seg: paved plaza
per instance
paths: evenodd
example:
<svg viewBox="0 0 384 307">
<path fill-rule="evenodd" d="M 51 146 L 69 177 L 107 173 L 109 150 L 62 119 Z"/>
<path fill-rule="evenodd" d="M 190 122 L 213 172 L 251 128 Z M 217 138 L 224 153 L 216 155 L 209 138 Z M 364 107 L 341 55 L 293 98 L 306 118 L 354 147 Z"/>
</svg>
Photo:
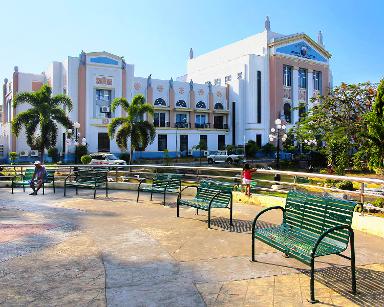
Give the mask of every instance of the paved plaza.
<svg viewBox="0 0 384 307">
<path fill-rule="evenodd" d="M 234 226 L 232 231 L 229 226 L 228 210 L 213 210 L 212 229 L 207 229 L 207 217 L 205 211 L 196 216 L 196 210 L 189 208 L 181 208 L 181 218 L 176 218 L 175 196 L 168 196 L 166 206 L 161 205 L 162 197 L 155 197 L 151 203 L 148 195 L 143 194 L 137 204 L 135 191 L 112 191 L 107 199 L 102 193 L 93 201 L 91 191 L 80 190 L 78 197 L 71 190 L 65 199 L 60 188 L 54 195 L 51 189 L 46 190 L 46 195 L 30 196 L 19 189 L 11 196 L 9 189 L 2 188 L 0 194 L 0 305 L 11 306 L 23 305 L 40 306 L 254 306 L 300 306 L 309 305 L 309 267 L 291 258 L 284 258 L 281 253 L 260 242 L 256 244 L 256 262 L 250 262 L 251 238 L 250 231 L 253 218 L 263 207 L 234 203 Z M 338 256 L 320 257 L 316 263 L 316 297 L 321 302 L 316 306 L 353 306 L 357 305 L 380 306 L 384 300 L 384 239 L 356 231 L 357 278 L 358 296 L 350 294 L 350 274 L 349 261 Z M 261 223 L 280 223 L 280 211 L 263 216 Z"/>
</svg>

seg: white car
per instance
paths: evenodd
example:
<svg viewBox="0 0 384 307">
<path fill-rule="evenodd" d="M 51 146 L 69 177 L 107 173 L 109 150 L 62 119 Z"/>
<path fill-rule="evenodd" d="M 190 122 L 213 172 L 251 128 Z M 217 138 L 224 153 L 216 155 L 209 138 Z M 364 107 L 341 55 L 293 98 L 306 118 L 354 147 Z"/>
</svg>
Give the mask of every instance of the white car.
<svg viewBox="0 0 384 307">
<path fill-rule="evenodd" d="M 244 155 L 240 154 L 228 154 L 228 152 L 226 151 L 218 151 L 217 153 L 208 155 L 207 158 L 207 160 L 209 164 L 218 163 L 225 163 L 229 164 L 238 163 L 243 163 L 245 162 L 245 158 Z"/>
<path fill-rule="evenodd" d="M 106 153 L 94 153 L 89 155 L 93 158 L 92 159 L 90 163 L 92 165 L 125 165 L 127 164 L 126 161 L 118 159 L 114 154 Z"/>
</svg>

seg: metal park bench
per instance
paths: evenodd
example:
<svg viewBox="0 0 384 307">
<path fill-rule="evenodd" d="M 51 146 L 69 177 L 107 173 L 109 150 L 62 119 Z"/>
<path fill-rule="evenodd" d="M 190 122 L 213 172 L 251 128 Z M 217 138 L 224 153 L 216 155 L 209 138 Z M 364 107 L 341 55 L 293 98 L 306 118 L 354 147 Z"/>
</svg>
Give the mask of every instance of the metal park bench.
<svg viewBox="0 0 384 307">
<path fill-rule="evenodd" d="M 96 197 L 96 192 L 99 187 L 105 186 L 106 197 L 108 197 L 108 178 L 107 173 L 108 175 L 107 169 L 93 169 L 92 170 L 86 169 L 80 169 L 75 171 L 66 177 L 64 183 L 64 196 L 66 196 L 66 191 L 67 187 L 75 187 L 76 191 L 76 195 L 78 195 L 78 188 L 89 188 L 94 190 L 94 200 Z"/>
<path fill-rule="evenodd" d="M 232 194 L 233 186 L 218 182 L 206 181 L 201 181 L 199 186 L 188 186 L 183 188 L 180 192 L 177 199 L 177 217 L 179 217 L 179 206 L 187 206 L 192 207 L 197 209 L 197 214 L 199 209 L 206 211 L 208 211 L 208 228 L 210 228 L 211 216 L 211 209 L 216 208 L 228 208 L 230 211 L 230 225 L 233 226 L 232 219 Z M 196 193 L 192 199 L 186 199 L 182 198 L 182 192 L 188 188 L 196 188 Z"/>
<path fill-rule="evenodd" d="M 10 193 L 14 194 L 14 188 L 18 187 L 22 187 L 24 192 L 25 192 L 25 187 L 29 187 L 34 173 L 34 169 L 28 168 L 30 169 L 26 169 L 24 173 L 18 174 L 12 177 L 11 188 L 12 192 Z M 52 184 L 53 190 L 55 194 L 55 170 L 46 170 L 46 174 L 43 183 L 42 187 L 43 195 L 45 194 L 45 184 L 49 183 Z"/>
<path fill-rule="evenodd" d="M 278 206 L 268 208 L 263 210 L 257 214 L 254 220 L 252 230 L 252 261 L 255 261 L 255 240 L 257 239 L 284 253 L 289 257 L 295 258 L 311 267 L 310 278 L 311 303 L 315 303 L 314 284 L 314 266 L 315 258 L 317 257 L 335 254 L 347 259 L 351 260 L 352 282 L 352 293 L 356 293 L 355 261 L 354 238 L 354 233 L 351 227 L 353 214 L 356 203 L 350 201 L 328 197 L 323 197 L 301 192 L 293 191 L 289 191 L 285 208 Z M 260 216 L 266 212 L 275 209 L 283 210 L 283 220 L 281 225 L 264 228 L 257 227 L 257 221 Z M 350 240 L 351 258 L 342 254 L 347 248 Z"/>
<path fill-rule="evenodd" d="M 152 185 L 142 185 L 147 178 L 140 179 L 137 191 L 137 203 L 139 200 L 140 192 L 150 192 L 151 196 L 150 200 L 152 201 L 153 195 L 154 193 L 163 194 L 163 203 L 165 206 L 166 194 L 169 193 L 179 193 L 181 189 L 181 176 L 176 174 L 158 174 L 152 178 Z"/>
</svg>

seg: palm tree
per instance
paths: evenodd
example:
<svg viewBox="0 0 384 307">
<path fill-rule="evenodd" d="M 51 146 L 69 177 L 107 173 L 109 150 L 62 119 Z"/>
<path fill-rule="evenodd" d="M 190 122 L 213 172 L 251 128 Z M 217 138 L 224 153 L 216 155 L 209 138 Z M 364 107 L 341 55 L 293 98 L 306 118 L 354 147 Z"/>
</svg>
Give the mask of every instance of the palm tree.
<svg viewBox="0 0 384 307">
<path fill-rule="evenodd" d="M 43 161 L 45 149 L 56 146 L 58 127 L 58 123 L 68 129 L 72 128 L 73 124 L 62 107 L 66 107 L 69 112 L 72 108 L 72 101 L 68 96 L 60 94 L 53 96 L 51 87 L 47 85 L 43 85 L 40 90 L 32 93 L 28 92 L 23 92 L 17 95 L 14 100 L 13 105 L 14 108 L 22 104 L 29 104 L 31 107 L 27 110 L 19 113 L 12 121 L 12 132 L 18 137 L 23 126 L 24 126 L 28 145 L 33 149 L 37 149 L 40 151 L 41 161 Z"/>
<path fill-rule="evenodd" d="M 119 105 L 126 113 L 126 117 L 118 117 L 113 119 L 108 128 L 108 133 L 111 138 L 116 138 L 116 142 L 121 150 L 126 150 L 128 139 L 130 139 L 130 164 L 132 164 L 133 151 L 139 149 L 144 149 L 153 142 L 156 134 L 156 131 L 154 125 L 146 120 L 143 120 L 143 115 L 147 113 L 153 115 L 154 111 L 153 106 L 145 102 L 145 97 L 142 95 L 136 95 L 129 104 L 126 98 L 116 98 L 113 100 L 111 108 L 113 113 Z"/>
</svg>

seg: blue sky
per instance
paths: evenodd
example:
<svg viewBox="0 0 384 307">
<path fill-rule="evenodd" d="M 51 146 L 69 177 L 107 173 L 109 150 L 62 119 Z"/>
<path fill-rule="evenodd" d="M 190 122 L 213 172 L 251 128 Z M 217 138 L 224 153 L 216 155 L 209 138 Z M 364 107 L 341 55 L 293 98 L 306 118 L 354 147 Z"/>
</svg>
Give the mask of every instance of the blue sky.
<svg viewBox="0 0 384 307">
<path fill-rule="evenodd" d="M 2 32 L 2 42 L 0 48 L 0 78 L 10 77 L 14 66 L 18 65 L 20 71 L 39 73 L 45 69 L 50 61 L 57 60 L 61 61 L 68 55 L 76 56 L 83 48 L 86 52 L 104 50 L 125 57 L 127 63 L 135 64 L 135 75 L 144 77 L 152 72 L 154 78 L 174 78 L 186 72 L 186 61 L 190 47 L 194 47 L 195 55 L 201 54 L 262 31 L 266 14 L 270 16 L 272 31 L 284 34 L 303 32 L 316 39 L 318 30 L 323 30 L 325 47 L 332 53 L 331 64 L 335 85 L 342 81 L 347 82 L 379 81 L 384 75 L 384 1 L 376 0 L 369 1 L 345 0 L 304 1 L 216 0 L 174 0 L 152 1 L 138 0 L 134 1 L 112 0 L 68 0 L 43 1 L 43 0 L 1 1 L 0 28 Z"/>
</svg>

